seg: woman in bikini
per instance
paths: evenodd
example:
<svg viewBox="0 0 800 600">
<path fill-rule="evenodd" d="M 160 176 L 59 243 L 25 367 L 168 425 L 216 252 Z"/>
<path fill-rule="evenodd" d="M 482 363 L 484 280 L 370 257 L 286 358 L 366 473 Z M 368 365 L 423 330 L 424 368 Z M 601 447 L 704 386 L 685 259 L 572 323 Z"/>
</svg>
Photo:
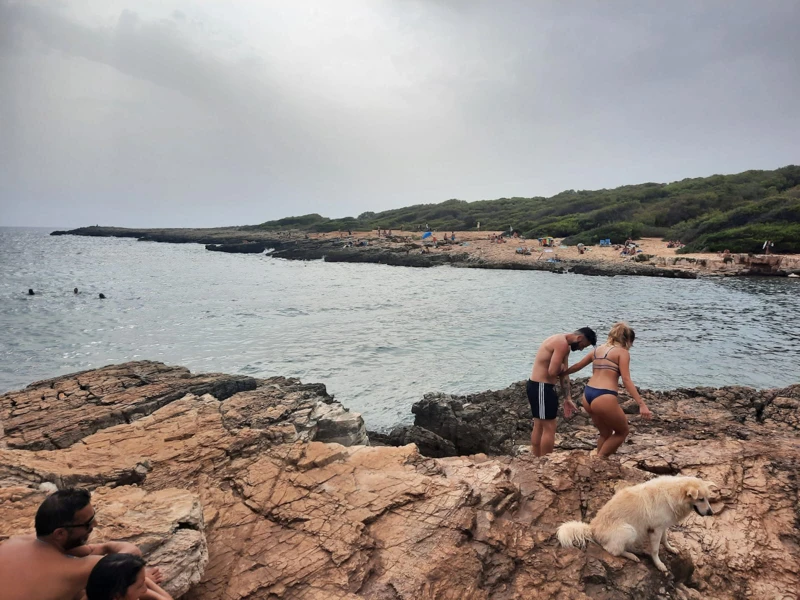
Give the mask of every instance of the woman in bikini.
<svg viewBox="0 0 800 600">
<path fill-rule="evenodd" d="M 579 371 L 592 362 L 593 373 L 584 390 L 583 407 L 590 415 L 599 432 L 598 445 L 598 456 L 606 457 L 614 453 L 625 440 L 629 432 L 627 417 L 618 404 L 618 384 L 620 376 L 627 392 L 634 398 L 638 405 L 643 418 L 652 419 L 652 413 L 643 401 L 630 377 L 630 357 L 629 350 L 635 339 L 635 331 L 626 324 L 621 322 L 615 324 L 610 330 L 606 344 L 601 345 L 577 363 L 568 369 L 567 374 Z"/>
</svg>

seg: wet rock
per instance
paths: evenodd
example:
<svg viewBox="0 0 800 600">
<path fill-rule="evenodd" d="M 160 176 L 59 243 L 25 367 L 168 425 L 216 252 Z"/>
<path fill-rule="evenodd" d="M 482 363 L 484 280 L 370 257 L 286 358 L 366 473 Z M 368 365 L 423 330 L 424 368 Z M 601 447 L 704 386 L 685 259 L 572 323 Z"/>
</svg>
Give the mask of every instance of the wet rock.
<svg viewBox="0 0 800 600">
<path fill-rule="evenodd" d="M 436 458 L 451 456 L 456 456 L 458 452 L 454 444 L 431 431 L 417 426 L 394 427 L 388 434 L 369 432 L 369 436 L 371 444 L 377 443 L 381 445 L 396 446 L 404 446 L 410 444 L 415 444 L 420 452 L 425 456 Z"/>
<path fill-rule="evenodd" d="M 246 243 L 232 244 L 221 244 L 217 245 L 213 244 L 208 244 L 205 246 L 206 250 L 213 251 L 230 253 L 251 254 L 259 254 L 264 253 L 268 246 L 264 243 L 254 242 L 244 242 Z"/>
</svg>

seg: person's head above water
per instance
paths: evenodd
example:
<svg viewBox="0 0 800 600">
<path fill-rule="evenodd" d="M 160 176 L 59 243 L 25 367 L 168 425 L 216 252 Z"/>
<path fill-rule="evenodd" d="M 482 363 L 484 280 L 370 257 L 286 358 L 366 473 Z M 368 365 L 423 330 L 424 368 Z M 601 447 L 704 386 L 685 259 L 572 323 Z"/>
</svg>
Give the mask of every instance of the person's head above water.
<svg viewBox="0 0 800 600">
<path fill-rule="evenodd" d="M 35 295 L 35 293 L 33 289 L 29 289 L 28 291 L 28 295 Z"/>
<path fill-rule="evenodd" d="M 101 559 L 93 569 L 89 577 L 86 588 L 86 597 L 90 600 L 137 600 L 145 594 L 147 590 L 145 564 L 142 558 L 131 554 L 119 553 L 108 555 Z"/>
<path fill-rule="evenodd" d="M 46 498 L 38 508 L 35 518 L 35 528 L 37 538 L 50 542 L 66 551 L 86 544 L 94 526 L 95 510 L 90 504 L 91 496 L 88 490 L 77 488 L 67 488 L 53 493 Z"/>
<path fill-rule="evenodd" d="M 608 334 L 607 343 L 613 346 L 619 346 L 629 350 L 635 340 L 635 331 L 624 322 L 619 322 L 614 324 Z"/>
<path fill-rule="evenodd" d="M 567 335 L 567 339 L 571 350 L 574 351 L 585 349 L 590 345 L 596 345 L 597 337 L 594 331 L 588 327 L 583 327 L 570 334 Z"/>
</svg>

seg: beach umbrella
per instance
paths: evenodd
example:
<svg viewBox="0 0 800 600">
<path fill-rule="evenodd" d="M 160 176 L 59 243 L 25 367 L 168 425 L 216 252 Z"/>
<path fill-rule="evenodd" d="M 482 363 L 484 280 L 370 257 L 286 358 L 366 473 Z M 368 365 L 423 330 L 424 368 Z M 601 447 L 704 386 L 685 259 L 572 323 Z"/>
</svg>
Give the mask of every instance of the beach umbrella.
<svg viewBox="0 0 800 600">
<path fill-rule="evenodd" d="M 427 239 L 427 238 L 432 236 L 432 232 L 425 232 L 422 236 L 422 240 Z"/>
</svg>

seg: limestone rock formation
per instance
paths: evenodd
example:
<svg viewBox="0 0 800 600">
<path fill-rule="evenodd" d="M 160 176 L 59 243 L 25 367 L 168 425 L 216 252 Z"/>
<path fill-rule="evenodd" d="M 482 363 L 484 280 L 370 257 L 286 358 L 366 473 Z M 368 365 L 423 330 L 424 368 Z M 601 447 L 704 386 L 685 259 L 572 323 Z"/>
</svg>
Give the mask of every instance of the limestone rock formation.
<svg viewBox="0 0 800 600">
<path fill-rule="evenodd" d="M 161 363 L 142 361 L 111 366 L 34 383 L 23 390 L 6 394 L 0 398 L 0 420 L 3 424 L 4 436 L 0 438 L 0 447 L 35 449 L 65 448 L 89 434 L 115 424 L 129 422 L 148 414 L 189 392 L 199 395 L 209 393 L 222 400 L 242 390 L 255 389 L 257 381 L 251 377 L 214 374 L 192 375 L 187 368 L 167 366 Z"/>
<path fill-rule="evenodd" d="M 44 480 L 63 485 L 78 483 L 95 489 L 102 525 L 117 536 L 154 540 L 148 547 L 149 557 L 170 566 L 165 538 L 204 532 L 209 558 L 200 580 L 182 596 L 190 600 L 322 599 L 501 599 L 530 598 L 683 599 L 794 598 L 800 582 L 797 407 L 799 386 L 764 393 L 744 388 L 685 390 L 647 395 L 657 420 L 639 425 L 617 459 L 603 460 L 588 455 L 593 435 L 581 416 L 560 432 L 562 450 L 540 460 L 524 453 L 426 458 L 412 445 L 397 447 L 344 446 L 319 439 L 362 440 L 352 428 L 345 436 L 335 427 L 346 414 L 320 386 L 274 377 L 222 400 L 209 394 L 188 393 L 135 420 L 106 427 L 62 449 L 0 449 L 0 521 L 3 535 L 30 528 L 30 510 L 42 496 L 36 489 Z M 590 519 L 620 486 L 641 482 L 655 473 L 676 472 L 701 476 L 721 485 L 714 518 L 690 517 L 669 536 L 680 555 L 661 554 L 672 574 L 665 578 L 646 557 L 639 563 L 611 556 L 592 543 L 587 550 L 559 548 L 553 536 L 557 525 L 568 519 Z M 461 432 L 462 420 L 504 430 L 496 437 L 486 436 L 487 449 L 513 449 L 525 436 L 525 423 L 512 420 L 513 412 L 489 422 L 489 392 L 484 401 L 453 398 L 447 431 Z M 178 578 L 178 569 L 170 569 L 169 584 L 178 595 L 197 577 Z M 175 511 L 157 510 L 154 498 L 174 494 Z M 186 541 L 196 566 L 192 574 L 202 570 L 202 550 Z M 154 517 L 146 533 L 136 533 L 144 511 Z M 511 403 L 518 393 L 512 387 L 497 396 Z M 458 434 L 450 443 L 461 450 L 467 434 Z M 197 498 L 204 513 L 200 528 L 195 502 Z M 5 411 L 11 394 L 0 398 Z M 521 407 L 516 416 L 528 421 Z"/>
</svg>

